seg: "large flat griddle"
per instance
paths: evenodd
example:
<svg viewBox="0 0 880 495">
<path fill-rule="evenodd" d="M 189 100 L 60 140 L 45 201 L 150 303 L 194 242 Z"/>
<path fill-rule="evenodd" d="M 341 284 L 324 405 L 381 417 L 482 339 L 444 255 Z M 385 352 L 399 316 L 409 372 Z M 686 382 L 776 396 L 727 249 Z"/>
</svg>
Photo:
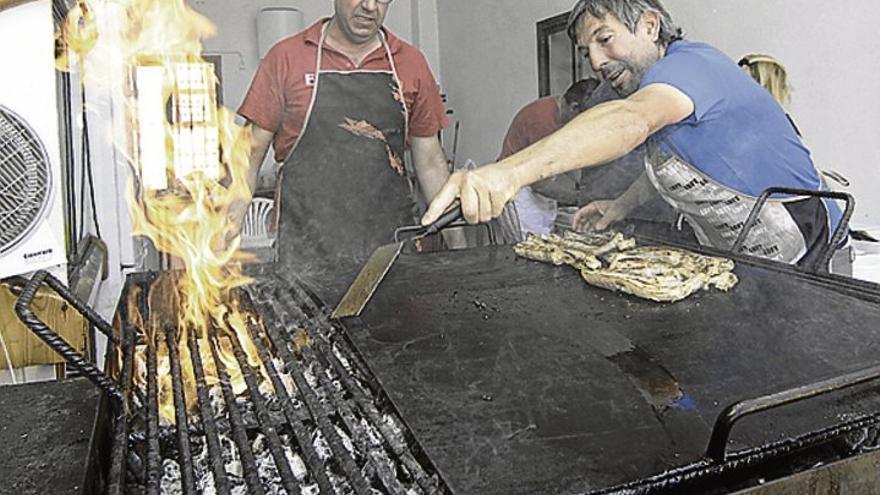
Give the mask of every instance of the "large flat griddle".
<svg viewBox="0 0 880 495">
<path fill-rule="evenodd" d="M 613 486 L 698 461 L 704 454 L 714 420 L 724 405 L 876 365 L 880 360 L 880 304 L 861 288 L 796 273 L 774 264 L 739 262 L 736 271 L 741 283 L 730 292 L 704 291 L 676 304 L 657 304 L 585 285 L 575 270 L 518 259 L 509 246 L 432 254 L 402 254 L 360 318 L 346 321 L 347 334 L 454 492 L 465 494 L 576 493 Z M 757 446 L 831 425 L 858 413 L 880 411 L 876 394 L 868 387 L 815 399 L 743 421 L 733 432 L 731 450 Z M 671 380 L 683 395 L 678 401 L 663 402 Z"/>
</svg>

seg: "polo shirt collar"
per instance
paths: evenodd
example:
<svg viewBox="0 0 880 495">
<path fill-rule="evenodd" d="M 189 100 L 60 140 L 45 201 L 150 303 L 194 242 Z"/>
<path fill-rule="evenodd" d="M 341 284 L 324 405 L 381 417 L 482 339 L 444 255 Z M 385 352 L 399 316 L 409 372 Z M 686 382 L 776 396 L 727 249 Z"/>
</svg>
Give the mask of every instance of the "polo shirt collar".
<svg viewBox="0 0 880 495">
<path fill-rule="evenodd" d="M 312 44 L 316 46 L 320 43 L 321 32 L 324 25 L 331 20 L 331 17 L 325 17 L 320 19 L 307 28 L 304 33 L 306 43 Z M 402 41 L 393 33 L 387 30 L 384 26 L 380 28 L 384 34 L 389 48 L 392 54 L 397 54 L 403 46 Z"/>
</svg>

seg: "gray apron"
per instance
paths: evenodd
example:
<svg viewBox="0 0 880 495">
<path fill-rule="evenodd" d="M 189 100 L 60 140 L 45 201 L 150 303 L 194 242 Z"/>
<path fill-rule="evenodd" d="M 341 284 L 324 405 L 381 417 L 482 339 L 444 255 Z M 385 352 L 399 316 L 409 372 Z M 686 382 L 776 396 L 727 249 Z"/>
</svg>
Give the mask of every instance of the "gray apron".
<svg viewBox="0 0 880 495">
<path fill-rule="evenodd" d="M 648 177 L 663 199 L 679 212 L 691 226 L 701 244 L 730 251 L 757 199 L 734 190 L 719 183 L 679 157 L 662 151 L 653 140 L 649 140 L 646 157 L 646 168 Z M 807 264 L 812 262 L 828 239 L 829 231 L 827 210 L 823 201 L 817 198 L 789 197 L 780 199 L 770 198 L 760 212 L 758 221 L 746 237 L 743 252 L 755 256 L 791 264 Z"/>
<path fill-rule="evenodd" d="M 298 278 L 310 284 L 327 303 L 335 304 L 373 250 L 380 245 L 391 242 L 396 227 L 413 223 L 413 204 L 407 176 L 402 166 L 408 119 L 401 86 L 390 51 L 382 34 L 382 44 L 391 65 L 392 71 L 321 71 L 321 65 L 326 27 L 319 44 L 315 73 L 315 86 L 303 130 L 280 170 L 276 198 L 279 203 L 278 271 L 282 277 Z"/>
</svg>

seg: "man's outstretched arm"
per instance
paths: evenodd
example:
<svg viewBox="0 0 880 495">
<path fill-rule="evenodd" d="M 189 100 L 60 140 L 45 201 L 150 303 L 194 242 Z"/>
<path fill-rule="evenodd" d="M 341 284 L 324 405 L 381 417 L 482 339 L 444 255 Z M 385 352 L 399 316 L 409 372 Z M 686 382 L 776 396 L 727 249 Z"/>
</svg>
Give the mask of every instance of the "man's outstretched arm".
<svg viewBox="0 0 880 495">
<path fill-rule="evenodd" d="M 693 113 L 694 105 L 691 99 L 678 89 L 666 84 L 652 84 L 638 91 L 628 98 L 598 105 L 584 112 L 561 129 L 529 147 L 499 162 L 472 171 L 453 174 L 436 196 L 421 223 L 427 225 L 436 219 L 459 197 L 465 217 L 469 223 L 484 223 L 500 215 L 506 203 L 511 200 L 522 187 L 571 170 L 600 165 L 623 156 L 644 142 L 650 135 L 668 125 L 680 122 Z"/>
</svg>

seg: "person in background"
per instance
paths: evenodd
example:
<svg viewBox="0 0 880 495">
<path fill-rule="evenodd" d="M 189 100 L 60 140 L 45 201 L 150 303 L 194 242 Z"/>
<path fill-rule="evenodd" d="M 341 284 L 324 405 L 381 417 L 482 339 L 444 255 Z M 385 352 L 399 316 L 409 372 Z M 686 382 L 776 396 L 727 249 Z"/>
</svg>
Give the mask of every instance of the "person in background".
<svg viewBox="0 0 880 495">
<path fill-rule="evenodd" d="M 744 69 L 756 82 L 766 89 L 783 108 L 787 110 L 790 100 L 790 89 L 787 70 L 783 64 L 774 58 L 768 55 L 754 54 L 749 54 L 739 60 L 738 65 Z M 800 132 L 790 115 L 786 114 L 798 135 L 801 136 Z"/>
<path fill-rule="evenodd" d="M 335 0 L 333 17 L 321 19 L 300 33 L 280 41 L 265 56 L 237 113 L 250 122 L 252 139 L 250 187 L 255 188 L 258 170 L 271 144 L 276 162 L 282 163 L 277 182 L 275 211 L 279 222 L 279 275 L 300 277 L 312 282 L 324 298 L 335 302 L 371 252 L 380 245 L 390 242 L 395 228 L 414 223 L 415 205 L 411 175 L 404 163 L 404 150 L 411 149 L 413 171 L 425 199 L 429 201 L 449 175 L 446 160 L 437 136 L 448 123 L 438 85 L 423 54 L 382 26 L 392 0 Z"/>
<path fill-rule="evenodd" d="M 545 96 L 526 105 L 519 110 L 512 121 L 505 136 L 498 160 L 501 160 L 529 146 L 557 130 L 586 108 L 586 104 L 600 84 L 599 80 L 592 78 L 578 81 L 573 84 L 560 96 Z M 553 230 L 557 215 L 558 204 L 565 204 L 577 190 L 579 179 L 571 174 L 562 174 L 544 182 L 556 182 L 545 186 L 551 187 L 555 184 L 557 194 L 542 194 L 535 191 L 545 184 L 541 183 L 521 189 L 514 201 L 522 239 L 529 234 L 547 234 Z M 559 193 L 559 189 L 568 189 L 563 193 Z"/>
<path fill-rule="evenodd" d="M 689 222 L 701 244 L 724 250 L 731 249 L 758 197 L 765 189 L 775 186 L 816 190 L 827 188 L 813 164 L 809 151 L 797 136 L 779 104 L 740 69 L 735 62 L 708 44 L 687 41 L 659 0 L 578 0 L 567 23 L 570 37 L 589 58 L 593 69 L 609 82 L 623 98 L 589 108 L 558 131 L 502 161 L 469 172 L 453 174 L 435 198 L 421 222 L 431 223 L 459 198 L 466 219 L 472 223 L 488 221 L 497 216 L 521 188 L 558 174 L 611 162 L 647 142 L 647 170 L 624 194 L 612 201 L 596 201 L 582 208 L 575 217 L 576 226 L 603 229 L 624 218 L 655 190 Z M 760 224 L 745 237 L 744 250 L 748 254 L 787 263 L 811 266 L 818 260 L 843 214 L 834 202 L 807 197 L 771 198 L 759 216 Z"/>
<path fill-rule="evenodd" d="M 786 116 L 799 137 L 803 138 L 802 133 L 791 116 L 787 111 L 791 96 L 791 89 L 787 69 L 780 61 L 771 56 L 763 54 L 750 54 L 741 58 L 738 63 L 758 84 L 765 88 L 786 112 Z M 851 275 L 853 258 L 851 246 L 843 245 L 834 256 L 832 260 L 832 272 L 841 275 Z M 823 169 L 819 172 L 829 180 L 845 188 L 850 186 L 849 180 L 839 172 Z M 862 238 L 863 233 L 852 231 L 850 236 Z"/>
<path fill-rule="evenodd" d="M 530 234 L 547 234 L 551 232 L 570 229 L 574 213 L 583 205 L 595 200 L 616 197 L 624 192 L 644 171 L 644 152 L 641 147 L 624 157 L 599 167 L 561 174 L 524 188 L 517 195 L 514 202 L 521 233 L 520 240 Z M 619 98 L 609 83 L 593 78 L 587 78 L 572 84 L 562 96 L 548 96 L 531 102 L 518 111 L 507 132 L 498 160 L 502 160 L 525 148 L 556 131 L 581 112 L 598 104 Z M 674 211 L 657 196 L 650 206 L 641 208 L 629 216 L 628 220 L 639 223 L 632 229 L 643 231 L 651 225 L 662 225 L 668 230 L 675 219 Z M 652 233 L 660 229 L 650 229 Z"/>
</svg>

